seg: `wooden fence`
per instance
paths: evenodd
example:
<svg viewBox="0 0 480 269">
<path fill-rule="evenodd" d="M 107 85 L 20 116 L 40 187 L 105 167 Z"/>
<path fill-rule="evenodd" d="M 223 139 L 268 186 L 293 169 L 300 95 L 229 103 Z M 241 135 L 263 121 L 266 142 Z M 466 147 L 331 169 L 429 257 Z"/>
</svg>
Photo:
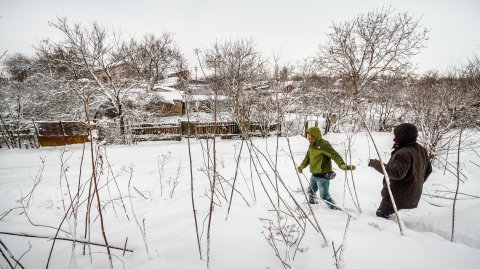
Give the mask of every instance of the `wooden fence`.
<svg viewBox="0 0 480 269">
<path fill-rule="evenodd" d="M 88 134 L 86 124 L 83 122 L 69 121 L 33 121 L 29 124 L 26 124 L 19 127 L 2 123 L 0 130 L 0 148 L 4 147 L 11 148 L 28 148 L 52 146 L 60 146 L 70 144 L 84 143 L 88 141 Z M 93 123 L 92 128 L 96 127 Z"/>
<path fill-rule="evenodd" d="M 134 143 L 144 141 L 151 141 L 174 140 L 179 141 L 184 137 L 209 138 L 216 136 L 225 139 L 240 137 L 242 132 L 240 126 L 234 121 L 209 122 L 183 121 L 175 123 L 142 123 L 125 125 L 123 137 L 127 143 Z M 89 141 L 87 128 L 85 122 L 61 121 L 32 121 L 32 124 L 23 128 L 12 131 L 4 126 L 2 130 L 0 142 L 0 149 L 3 142 L 8 148 L 19 147 L 31 147 L 60 146 L 68 144 L 83 143 Z M 260 136 L 265 137 L 274 134 L 279 134 L 281 128 L 276 124 L 271 125 L 253 122 L 245 124 L 246 136 Z M 117 137 L 121 136 L 120 133 L 118 123 L 109 124 L 98 126 L 94 123 L 91 128 L 97 128 L 100 139 L 110 140 L 102 134 L 110 133 Z M 106 141 L 110 143 L 114 143 L 119 141 Z"/>
<path fill-rule="evenodd" d="M 131 124 L 124 127 L 127 133 L 126 137 L 131 137 L 131 142 L 148 141 L 175 140 L 180 141 L 182 138 L 187 136 L 201 138 L 209 138 L 215 136 L 225 139 L 236 137 L 241 135 L 241 129 L 237 123 L 232 121 L 210 122 L 181 121 L 177 123 L 149 123 Z M 264 124 L 256 123 L 246 124 L 247 131 L 247 135 L 252 136 L 267 136 L 273 133 L 277 134 L 280 129 L 277 124 L 265 126 Z"/>
<path fill-rule="evenodd" d="M 182 134 L 181 125 L 173 123 L 174 124 L 154 123 L 142 123 L 140 124 L 135 124 L 126 126 L 125 130 L 126 129 L 132 139 L 132 142 L 149 141 L 174 140 L 180 141 Z"/>
<path fill-rule="evenodd" d="M 37 147 L 37 144 L 35 136 L 31 129 L 26 126 L 16 128 L 12 126 L 3 125 L 1 129 L 0 136 L 0 148 L 6 147 L 7 148 L 30 148 Z"/>
</svg>

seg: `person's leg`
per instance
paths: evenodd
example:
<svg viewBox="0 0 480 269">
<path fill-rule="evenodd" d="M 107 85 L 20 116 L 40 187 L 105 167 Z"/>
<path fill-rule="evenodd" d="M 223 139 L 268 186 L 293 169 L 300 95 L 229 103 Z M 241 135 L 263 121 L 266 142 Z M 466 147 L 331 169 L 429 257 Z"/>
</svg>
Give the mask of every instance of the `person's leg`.
<svg viewBox="0 0 480 269">
<path fill-rule="evenodd" d="M 324 200 L 325 200 L 329 201 L 327 200 L 331 199 L 329 192 L 329 180 L 328 180 L 324 178 L 319 178 L 318 182 L 319 182 L 318 186 L 319 188 L 320 198 Z"/>
<path fill-rule="evenodd" d="M 310 182 L 308 190 L 309 198 L 309 202 L 313 204 L 315 201 L 316 193 L 318 189 L 318 180 L 319 178 L 312 175 L 310 179 Z"/>
<path fill-rule="evenodd" d="M 388 219 L 391 214 L 394 213 L 394 209 L 393 208 L 388 202 L 383 199 L 382 200 L 379 207 L 376 212 L 376 214 L 379 218 L 380 217 Z"/>
<path fill-rule="evenodd" d="M 322 177 L 319 181 L 319 190 L 321 199 L 326 200 L 324 201 L 328 202 L 327 204 L 330 209 L 339 209 L 336 205 L 335 207 L 335 202 L 332 198 L 329 193 L 329 190 L 330 180 L 323 178 Z"/>
</svg>

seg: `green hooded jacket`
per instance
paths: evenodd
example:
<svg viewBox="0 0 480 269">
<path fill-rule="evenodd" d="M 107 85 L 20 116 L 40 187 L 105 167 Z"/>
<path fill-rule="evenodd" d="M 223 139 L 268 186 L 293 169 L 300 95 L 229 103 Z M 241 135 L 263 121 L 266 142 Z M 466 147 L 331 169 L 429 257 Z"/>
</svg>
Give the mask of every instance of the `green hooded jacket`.
<svg viewBox="0 0 480 269">
<path fill-rule="evenodd" d="M 315 142 L 309 146 L 309 148 L 303 161 L 301 164 L 302 169 L 310 165 L 310 172 L 313 174 L 326 173 L 332 171 L 331 159 L 333 159 L 339 167 L 345 163 L 342 157 L 336 152 L 328 141 L 323 139 L 321 133 L 320 129 L 316 127 L 312 127 L 307 130 L 307 133 L 309 133 L 315 138 Z"/>
</svg>

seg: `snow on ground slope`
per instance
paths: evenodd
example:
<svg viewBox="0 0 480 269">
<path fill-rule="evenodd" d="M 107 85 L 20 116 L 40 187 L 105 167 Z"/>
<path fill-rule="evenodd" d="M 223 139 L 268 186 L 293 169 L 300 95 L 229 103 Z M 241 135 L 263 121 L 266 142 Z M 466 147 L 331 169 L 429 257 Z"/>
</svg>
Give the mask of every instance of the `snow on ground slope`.
<svg viewBox="0 0 480 269">
<path fill-rule="evenodd" d="M 335 268 L 332 240 L 336 248 L 343 246 L 341 267 L 349 268 L 477 268 L 480 261 L 480 218 L 478 213 L 480 199 L 464 195 L 459 196 L 455 222 L 455 241 L 450 243 L 452 216 L 452 200 L 437 198 L 439 191 L 455 190 L 456 178 L 437 167 L 426 183 L 422 199 L 417 209 L 399 211 L 407 229 L 402 237 L 396 222 L 375 217 L 375 211 L 379 204 L 382 175 L 367 166 L 368 159 L 376 157 L 373 146 L 364 132 L 353 136 L 352 158 L 350 162 L 358 166 L 353 175 L 362 214 L 357 211 L 345 182 L 345 173 L 333 165 L 338 176 L 330 184 L 331 194 L 335 201 L 353 215 L 344 242 L 343 240 L 348 215 L 340 211 L 332 211 L 323 204 L 313 205 L 314 214 L 328 242 L 327 247 L 323 238 L 307 221 L 305 235 L 301 237 L 299 224 L 285 214 L 281 221 L 290 225 L 292 237 L 301 239 L 298 249 L 287 249 L 277 235 L 279 255 L 294 268 Z M 210 192 L 207 174 L 207 147 L 212 148 L 212 140 L 191 140 L 194 190 L 203 259 L 200 260 L 193 217 L 190 189 L 190 173 L 187 140 L 179 142 L 159 142 L 125 146 L 107 146 L 98 162 L 99 169 L 103 169 L 98 178 L 104 207 L 104 223 L 109 245 L 123 247 L 128 236 L 127 247 L 135 252 L 122 255 L 122 251 L 112 249 L 114 268 L 207 268 L 207 230 Z M 256 155 L 251 145 L 243 145 L 236 185 L 239 192 L 234 193 L 231 209 L 227 219 L 228 202 L 241 144 L 238 140 L 216 140 L 217 173 L 225 179 L 217 189 L 211 227 L 210 268 L 284 268 L 266 238 L 278 219 L 271 203 L 278 205 L 278 198 L 273 189 L 276 183 L 272 167 L 277 162 L 278 175 L 305 211 L 309 209 L 301 190 L 308 182 L 309 173 L 307 168 L 298 180 L 286 138 L 279 138 L 278 158 L 275 157 L 277 139 L 273 137 L 266 139 L 253 139 L 253 145 L 261 152 Z M 36 150 L 0 150 L 0 232 L 23 233 L 53 237 L 55 230 L 44 226 L 58 227 L 70 203 L 71 195 L 77 189 L 83 145 L 72 145 L 65 148 L 44 148 Z M 72 251 L 72 244 L 64 241 L 56 241 L 49 268 L 108 268 L 108 260 L 104 248 L 92 247 L 92 258 L 82 255 L 82 247 L 78 244 Z M 16 258 L 32 247 L 20 260 L 26 268 L 45 268 L 52 244 L 51 240 L 21 237 L 0 234 L 0 238 Z M 467 177 L 460 187 L 460 192 L 480 197 L 479 169 L 480 157 L 466 151 L 462 169 Z M 77 225 L 71 216 L 61 227 L 67 232 L 77 232 L 76 238 L 83 238 L 85 213 L 85 187 Z M 303 160 L 308 144 L 305 138 L 296 136 L 289 139 L 296 165 Z M 392 138 L 391 133 L 375 133 L 375 137 L 385 162 L 389 157 Z M 103 242 L 95 201 L 92 208 L 91 241 Z M 324 137 L 345 157 L 345 135 L 330 133 Z M 82 188 L 90 177 L 90 159 L 88 151 L 84 158 L 81 180 Z M 296 206 L 279 181 L 282 200 L 292 208 Z M 41 179 L 31 197 L 27 196 L 39 174 Z M 145 229 L 146 245 L 136 220 Z M 60 232 L 59 236 L 70 238 L 75 235 Z M 20 197 L 30 197 L 22 201 L 25 211 L 20 206 Z M 288 213 L 284 204 L 280 201 L 282 212 Z M 5 261 L 0 258 L 0 265 L 6 267 Z M 346 173 L 350 182 L 352 174 Z M 250 157 L 249 147 L 254 157 Z"/>
</svg>

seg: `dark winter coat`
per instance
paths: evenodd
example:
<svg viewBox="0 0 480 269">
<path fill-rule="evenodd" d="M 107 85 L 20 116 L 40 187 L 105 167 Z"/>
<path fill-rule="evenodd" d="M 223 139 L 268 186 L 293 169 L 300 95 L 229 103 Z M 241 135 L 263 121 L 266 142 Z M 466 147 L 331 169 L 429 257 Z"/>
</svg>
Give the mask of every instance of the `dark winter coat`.
<svg viewBox="0 0 480 269">
<path fill-rule="evenodd" d="M 306 131 L 309 133 L 315 138 L 315 143 L 309 146 L 309 148 L 303 161 L 300 165 L 302 169 L 310 165 L 310 172 L 313 174 L 318 174 L 331 172 L 332 168 L 331 159 L 333 159 L 339 167 L 345 163 L 342 157 L 335 151 L 331 145 L 327 140 L 323 139 L 319 128 L 315 127 L 311 127 Z"/>
<path fill-rule="evenodd" d="M 390 179 L 390 187 L 398 209 L 405 209 L 416 208 L 421 197 L 424 183 L 432 171 L 432 167 L 426 149 L 416 142 L 417 134 L 416 128 L 413 125 L 403 124 L 394 129 L 395 138 L 398 144 L 395 145 L 389 161 L 385 166 L 386 171 Z M 384 178 L 381 194 L 383 198 L 390 206 L 392 205 L 386 184 Z M 379 160 L 371 160 L 369 165 L 381 173 L 383 173 Z"/>
</svg>

